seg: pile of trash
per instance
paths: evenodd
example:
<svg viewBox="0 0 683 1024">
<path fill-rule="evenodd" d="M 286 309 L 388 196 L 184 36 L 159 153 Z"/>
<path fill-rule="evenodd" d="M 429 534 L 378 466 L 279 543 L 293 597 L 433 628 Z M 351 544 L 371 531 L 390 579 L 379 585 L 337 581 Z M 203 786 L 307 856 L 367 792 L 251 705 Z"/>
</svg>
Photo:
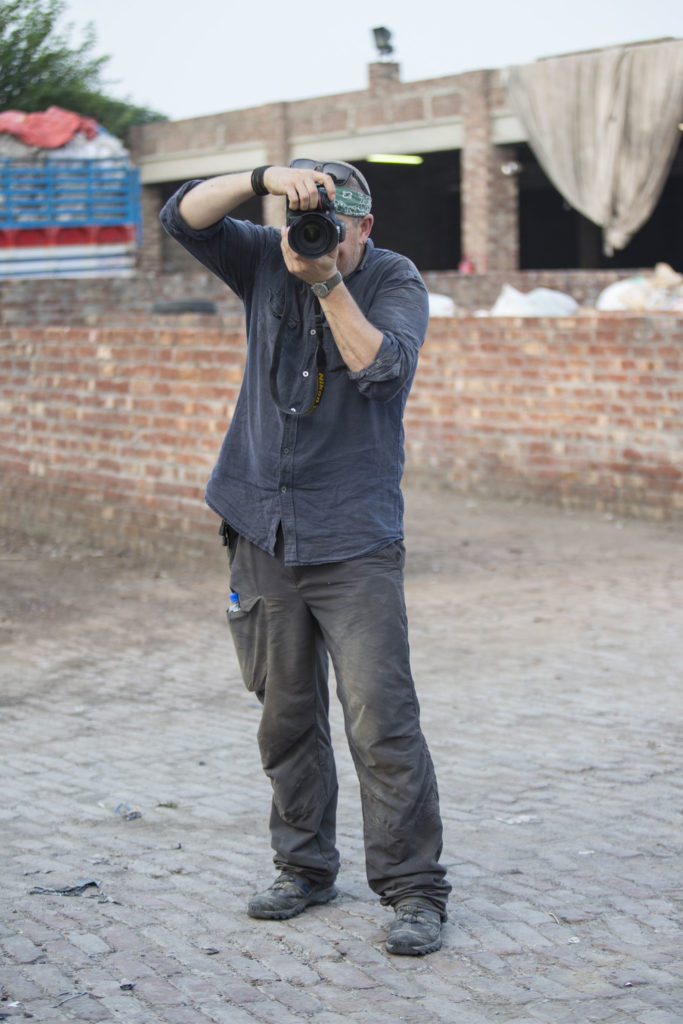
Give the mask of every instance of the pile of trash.
<svg viewBox="0 0 683 1024">
<path fill-rule="evenodd" d="M 524 293 L 505 283 L 491 309 L 476 310 L 473 314 L 457 306 L 449 296 L 430 293 L 430 317 L 447 317 L 463 315 L 513 317 L 564 317 L 595 309 L 599 311 L 632 312 L 664 311 L 683 314 L 683 274 L 678 273 L 665 263 L 658 263 L 651 274 L 643 273 L 614 282 L 605 288 L 599 295 L 594 307 L 581 307 L 573 297 L 558 290 L 540 287 Z"/>
<path fill-rule="evenodd" d="M 603 290 L 597 300 L 596 309 L 603 311 L 670 311 L 683 314 L 683 275 L 676 272 L 667 264 L 659 263 L 655 267 L 651 276 L 639 275 L 615 282 Z"/>
<path fill-rule="evenodd" d="M 650 275 L 641 274 L 611 283 L 599 294 L 594 308 L 600 311 L 626 311 L 633 312 L 666 311 L 683 313 L 683 275 L 676 272 L 666 263 L 658 263 Z M 538 288 L 524 294 L 506 283 L 493 306 L 485 315 L 498 316 L 570 316 L 579 311 L 579 303 L 569 295 L 552 289 Z"/>
</svg>

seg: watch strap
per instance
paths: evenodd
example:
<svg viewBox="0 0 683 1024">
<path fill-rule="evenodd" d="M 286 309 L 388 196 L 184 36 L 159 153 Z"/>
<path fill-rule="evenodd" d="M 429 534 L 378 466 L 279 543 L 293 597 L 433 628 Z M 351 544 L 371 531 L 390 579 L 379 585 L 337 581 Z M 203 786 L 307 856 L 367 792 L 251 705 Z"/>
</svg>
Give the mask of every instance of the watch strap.
<svg viewBox="0 0 683 1024">
<path fill-rule="evenodd" d="M 314 283 L 311 287 L 315 295 L 320 298 L 326 297 L 343 279 L 341 271 L 337 270 L 333 276 L 324 282 Z"/>
</svg>

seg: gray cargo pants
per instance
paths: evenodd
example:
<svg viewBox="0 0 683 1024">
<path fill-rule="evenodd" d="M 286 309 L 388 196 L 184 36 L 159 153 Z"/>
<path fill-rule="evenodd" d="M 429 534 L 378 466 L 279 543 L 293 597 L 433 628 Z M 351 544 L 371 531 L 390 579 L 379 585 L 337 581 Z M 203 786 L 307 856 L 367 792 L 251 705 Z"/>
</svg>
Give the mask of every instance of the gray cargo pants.
<svg viewBox="0 0 683 1024">
<path fill-rule="evenodd" d="M 419 723 L 419 706 L 410 669 L 403 577 L 405 554 L 403 542 L 395 542 L 377 552 L 347 561 L 320 565 L 285 566 L 281 534 L 273 557 L 228 529 L 231 588 L 239 593 L 241 610 L 228 618 L 245 684 L 263 704 L 258 740 L 263 767 L 272 784 L 271 835 L 277 869 L 294 871 L 317 883 L 330 883 L 338 873 L 340 860 L 336 845 L 337 778 L 329 726 L 328 653 L 333 665 L 348 741 L 360 785 L 368 883 L 386 905 L 394 905 L 407 896 L 419 896 L 434 904 L 444 917 L 449 888 L 441 863 L 442 835 L 435 770 Z"/>
</svg>

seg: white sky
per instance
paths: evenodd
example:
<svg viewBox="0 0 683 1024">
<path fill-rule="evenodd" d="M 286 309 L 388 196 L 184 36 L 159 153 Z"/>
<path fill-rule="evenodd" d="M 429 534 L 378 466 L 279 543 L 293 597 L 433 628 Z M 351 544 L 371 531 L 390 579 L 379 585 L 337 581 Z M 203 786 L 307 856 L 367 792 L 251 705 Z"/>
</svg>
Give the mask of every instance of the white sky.
<svg viewBox="0 0 683 1024">
<path fill-rule="evenodd" d="M 112 58 L 106 69 L 107 91 L 114 96 L 158 110 L 174 120 L 269 103 L 364 89 L 367 85 L 367 65 L 377 59 L 371 29 L 381 24 L 392 30 L 393 58 L 401 65 L 401 80 L 407 82 L 471 70 L 531 62 L 540 57 L 630 42 L 683 35 L 683 3 L 679 0 L 471 0 L 466 4 L 443 0 L 346 0 L 334 4 L 318 2 L 284 3 L 280 0 L 82 0 L 68 0 L 64 22 L 73 22 L 72 45 L 82 41 L 82 27 L 92 21 L 97 35 L 96 55 L 108 54 Z"/>
</svg>

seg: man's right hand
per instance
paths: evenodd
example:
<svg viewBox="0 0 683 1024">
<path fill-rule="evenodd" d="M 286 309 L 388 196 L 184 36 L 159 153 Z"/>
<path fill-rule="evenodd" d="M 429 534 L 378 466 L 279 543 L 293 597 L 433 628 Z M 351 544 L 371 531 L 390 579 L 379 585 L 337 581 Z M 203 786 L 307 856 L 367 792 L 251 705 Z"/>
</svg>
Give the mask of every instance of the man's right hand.
<svg viewBox="0 0 683 1024">
<path fill-rule="evenodd" d="M 263 175 L 263 183 L 270 194 L 286 196 L 291 208 L 305 211 L 317 208 L 319 204 L 318 185 L 323 185 L 330 200 L 334 201 L 336 193 L 334 180 L 330 175 L 313 169 L 303 169 L 280 166 L 270 166 Z"/>
</svg>

